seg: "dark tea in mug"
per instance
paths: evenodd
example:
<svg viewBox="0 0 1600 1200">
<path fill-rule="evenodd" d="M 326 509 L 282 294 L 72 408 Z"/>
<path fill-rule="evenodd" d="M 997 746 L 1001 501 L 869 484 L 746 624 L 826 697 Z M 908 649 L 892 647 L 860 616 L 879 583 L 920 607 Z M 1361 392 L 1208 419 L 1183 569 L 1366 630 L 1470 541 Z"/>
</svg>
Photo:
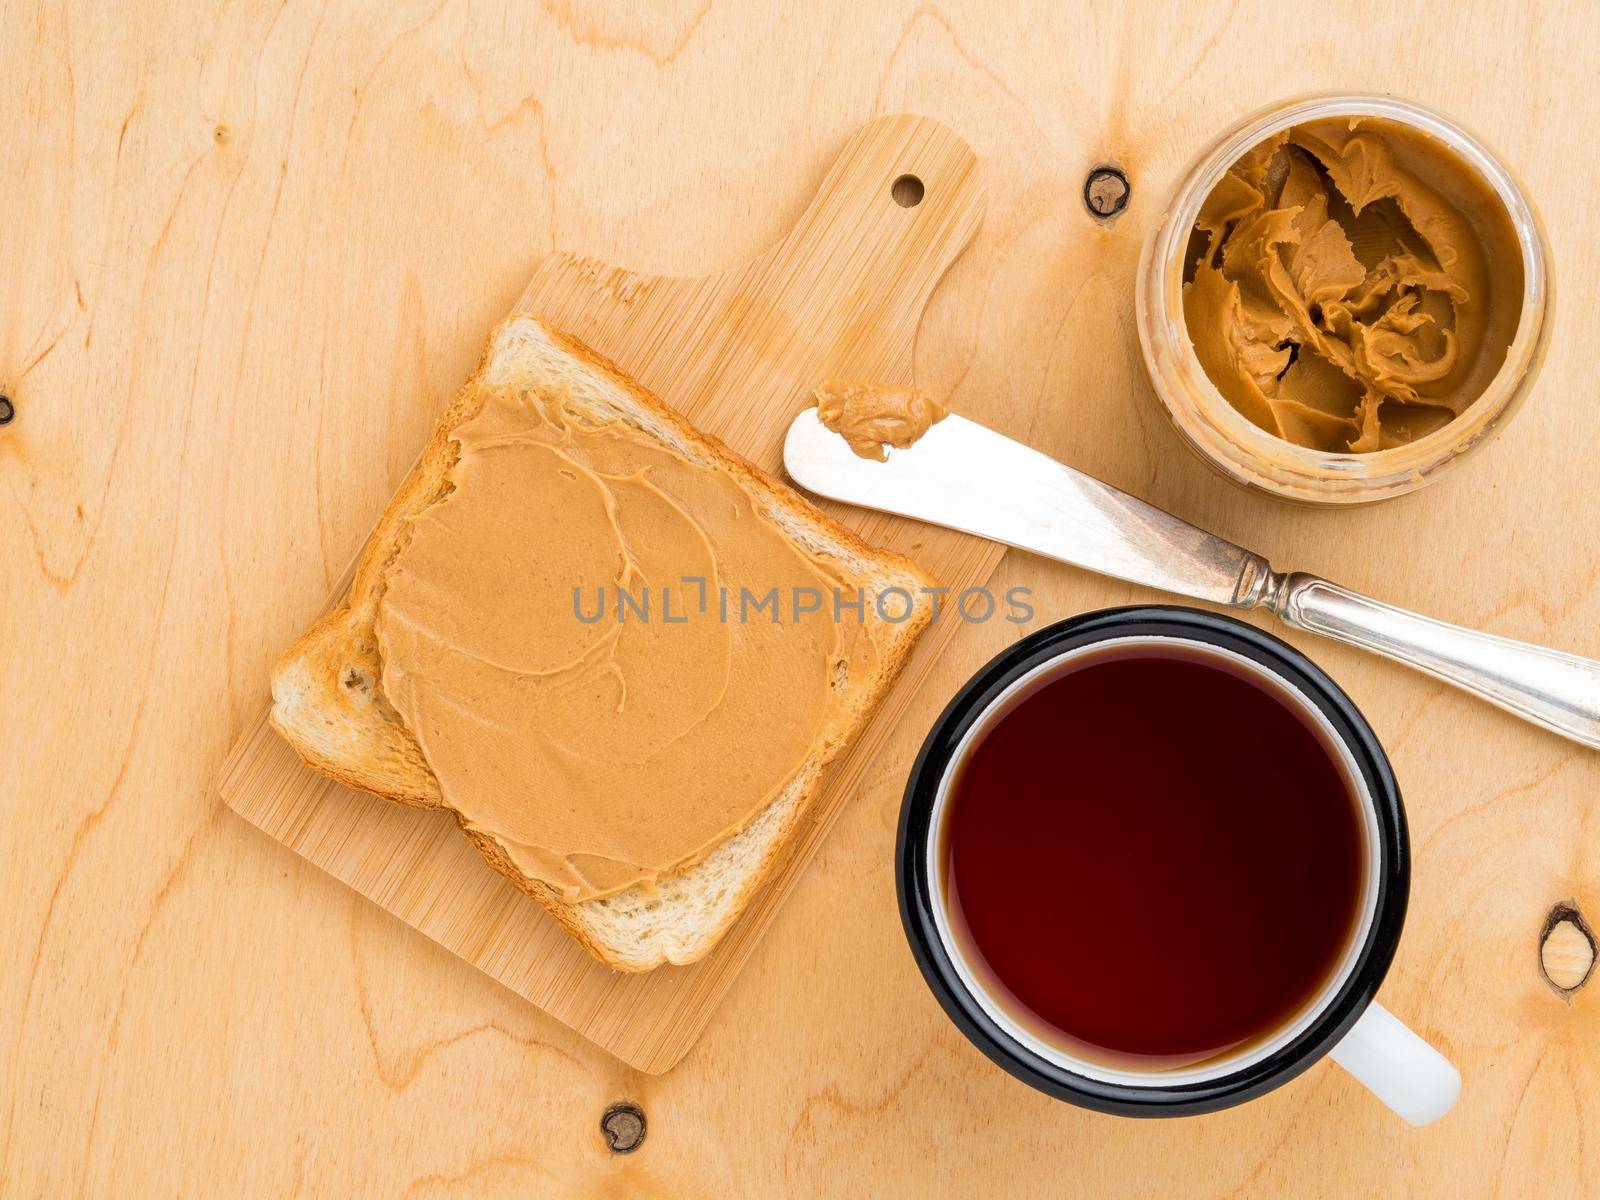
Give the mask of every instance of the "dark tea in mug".
<svg viewBox="0 0 1600 1200">
<path fill-rule="evenodd" d="M 1015 1025 L 1054 1051 L 1117 1073 L 1197 1070 L 1258 1048 L 1314 1009 L 1360 941 L 1369 871 L 1365 809 L 1355 770 L 1320 713 L 1293 689 L 1237 655 L 1187 642 L 1133 638 L 1096 644 L 1023 680 L 973 726 L 949 776 L 935 846 L 951 940 L 974 983 Z"/>
</svg>

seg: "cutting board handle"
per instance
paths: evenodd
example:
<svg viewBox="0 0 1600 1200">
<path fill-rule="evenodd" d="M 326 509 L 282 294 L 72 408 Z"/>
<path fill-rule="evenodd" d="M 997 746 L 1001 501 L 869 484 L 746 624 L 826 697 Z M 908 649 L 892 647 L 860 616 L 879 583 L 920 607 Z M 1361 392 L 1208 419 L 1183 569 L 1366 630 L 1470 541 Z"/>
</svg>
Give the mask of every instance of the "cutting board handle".
<svg viewBox="0 0 1600 1200">
<path fill-rule="evenodd" d="M 937 283 L 974 237 L 987 202 L 975 153 L 963 139 L 930 117 L 899 114 L 874 119 L 849 139 L 801 216 L 785 236 L 752 261 L 703 276 L 653 276 L 558 252 L 544 260 L 515 310 L 532 313 L 602 349 L 633 377 L 766 470 L 778 470 L 783 431 L 796 411 L 809 402 L 809 389 L 829 377 L 849 376 L 895 384 L 912 383 L 912 348 L 922 313 Z"/>
<path fill-rule="evenodd" d="M 862 337 L 899 345 L 915 330 L 935 286 L 976 234 L 987 204 L 976 155 L 963 139 L 934 119 L 898 113 L 871 121 L 848 141 L 794 229 L 761 261 L 838 281 L 846 296 L 841 323 L 855 326 Z"/>
</svg>

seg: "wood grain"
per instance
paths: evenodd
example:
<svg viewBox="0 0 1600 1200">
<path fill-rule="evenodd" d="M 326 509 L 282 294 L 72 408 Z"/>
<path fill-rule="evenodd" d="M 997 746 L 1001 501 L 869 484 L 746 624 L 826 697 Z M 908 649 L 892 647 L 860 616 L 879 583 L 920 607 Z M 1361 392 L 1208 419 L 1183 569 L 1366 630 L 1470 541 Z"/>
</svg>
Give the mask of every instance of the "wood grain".
<svg viewBox="0 0 1600 1200">
<path fill-rule="evenodd" d="M 850 139 L 794 229 L 771 249 L 743 266 L 701 277 L 650 276 L 557 252 L 541 264 L 515 308 L 578 336 L 732 448 L 780 475 L 782 434 L 818 383 L 837 376 L 910 384 L 914 332 L 932 289 L 977 231 L 985 201 L 975 157 L 965 143 L 937 122 L 903 114 L 876 119 Z M 928 629 L 884 703 L 829 778 L 784 865 L 718 946 L 698 963 L 635 975 L 610 970 L 583 952 L 542 908 L 483 862 L 447 813 L 406 810 L 348 789 L 306 768 L 261 716 L 230 753 L 218 784 L 224 802 L 252 823 L 640 1071 L 661 1072 L 677 1063 L 697 1038 L 956 626 L 946 620 Z M 1000 546 L 882 516 L 835 507 L 834 514 L 875 545 L 913 555 L 952 595 L 983 584 L 1002 555 Z M 923 184 L 921 202 L 907 207 L 891 197 L 896 182 L 908 176 Z M 334 591 L 343 598 L 353 566 Z"/>
<path fill-rule="evenodd" d="M 1410 608 L 1511 636 L 1600 655 L 1600 549 L 1594 538 L 1599 313 L 1585 292 L 1600 272 L 1600 104 L 1592 79 L 1600 10 L 1583 3 L 1400 4 L 836 2 L 776 6 L 700 0 L 241 0 L 222 6 L 14 1 L 1 5 L 0 388 L 17 406 L 0 435 L 0 880 L 0 1191 L 11 1195 L 1088 1196 L 1585 1196 L 1600 1176 L 1600 983 L 1561 997 L 1540 972 L 1539 937 L 1555 904 L 1600 915 L 1600 758 L 1392 664 L 1291 634 L 1357 700 L 1389 750 L 1406 797 L 1416 858 L 1406 934 L 1380 998 L 1462 1066 L 1466 1089 L 1448 1120 L 1412 1131 L 1328 1066 L 1248 1106 L 1201 1120 L 1132 1124 L 1050 1102 L 992 1067 L 942 1017 L 904 947 L 892 892 L 892 824 L 909 758 L 948 695 L 1020 630 L 994 622 L 957 631 L 692 1051 L 667 1075 L 637 1073 L 232 815 L 213 792 L 223 757 L 259 713 L 269 664 L 325 600 L 495 322 L 557 247 L 654 274 L 701 275 L 751 260 L 791 230 L 842 145 L 874 115 L 917 111 L 957 131 L 980 156 L 990 206 L 978 235 L 929 300 L 914 352 L 916 381 L 969 415 L 1242 543 Z M 1514 163 L 1540 208 L 1557 257 L 1554 338 L 1536 392 L 1493 446 L 1419 494 L 1362 513 L 1303 512 L 1228 489 L 1185 451 L 1160 417 L 1137 356 L 1131 284 L 1140 245 L 1189 155 L 1235 117 L 1290 94 L 1330 87 L 1391 91 L 1449 111 Z M 1031 587 L 1039 621 L 1152 594 L 1013 554 L 991 585 Z M 1084 176 L 1103 161 L 1129 172 L 1132 201 L 1110 226 L 1083 211 Z M 611 1156 L 598 1123 L 623 1098 L 642 1105 L 649 1134 L 634 1154 Z"/>
</svg>

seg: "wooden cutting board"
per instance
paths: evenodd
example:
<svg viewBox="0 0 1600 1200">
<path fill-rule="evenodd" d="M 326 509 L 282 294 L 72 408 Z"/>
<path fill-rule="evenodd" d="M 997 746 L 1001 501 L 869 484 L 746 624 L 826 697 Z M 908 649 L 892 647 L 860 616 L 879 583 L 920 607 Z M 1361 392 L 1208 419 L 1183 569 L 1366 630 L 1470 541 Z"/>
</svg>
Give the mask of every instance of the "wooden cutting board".
<svg viewBox="0 0 1600 1200">
<path fill-rule="evenodd" d="M 959 137 L 933 120 L 900 114 L 875 120 L 851 138 L 789 235 L 745 266 L 702 277 L 650 276 L 558 252 L 542 262 L 517 306 L 583 338 L 695 422 L 767 470 L 780 473 L 782 433 L 818 382 L 835 375 L 910 384 L 914 336 L 932 289 L 975 234 L 986 202 L 974 153 Z M 892 692 L 853 750 L 836 768 L 785 865 L 714 951 L 698 963 L 636 975 L 610 971 L 579 949 L 541 908 L 483 862 L 446 813 L 409 810 L 345 788 L 306 768 L 262 716 L 232 749 L 220 779 L 221 798 L 250 822 L 637 1069 L 661 1073 L 689 1050 L 957 623 L 943 620 L 925 634 Z M 954 590 L 983 584 L 1001 555 L 993 544 L 875 514 L 835 507 L 829 511 L 872 543 L 908 553 Z M 344 596 L 348 570 L 329 606 Z"/>
</svg>

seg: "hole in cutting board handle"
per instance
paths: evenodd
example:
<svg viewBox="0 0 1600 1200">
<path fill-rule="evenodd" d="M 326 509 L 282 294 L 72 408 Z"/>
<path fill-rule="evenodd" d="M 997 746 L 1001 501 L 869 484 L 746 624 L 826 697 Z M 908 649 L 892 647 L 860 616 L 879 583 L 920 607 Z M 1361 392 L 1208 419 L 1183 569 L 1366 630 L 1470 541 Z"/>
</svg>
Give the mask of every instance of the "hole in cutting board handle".
<svg viewBox="0 0 1600 1200">
<path fill-rule="evenodd" d="M 925 191 L 923 183 L 916 175 L 904 174 L 894 180 L 890 189 L 890 194 L 895 203 L 904 208 L 916 207 L 924 197 Z"/>
</svg>

